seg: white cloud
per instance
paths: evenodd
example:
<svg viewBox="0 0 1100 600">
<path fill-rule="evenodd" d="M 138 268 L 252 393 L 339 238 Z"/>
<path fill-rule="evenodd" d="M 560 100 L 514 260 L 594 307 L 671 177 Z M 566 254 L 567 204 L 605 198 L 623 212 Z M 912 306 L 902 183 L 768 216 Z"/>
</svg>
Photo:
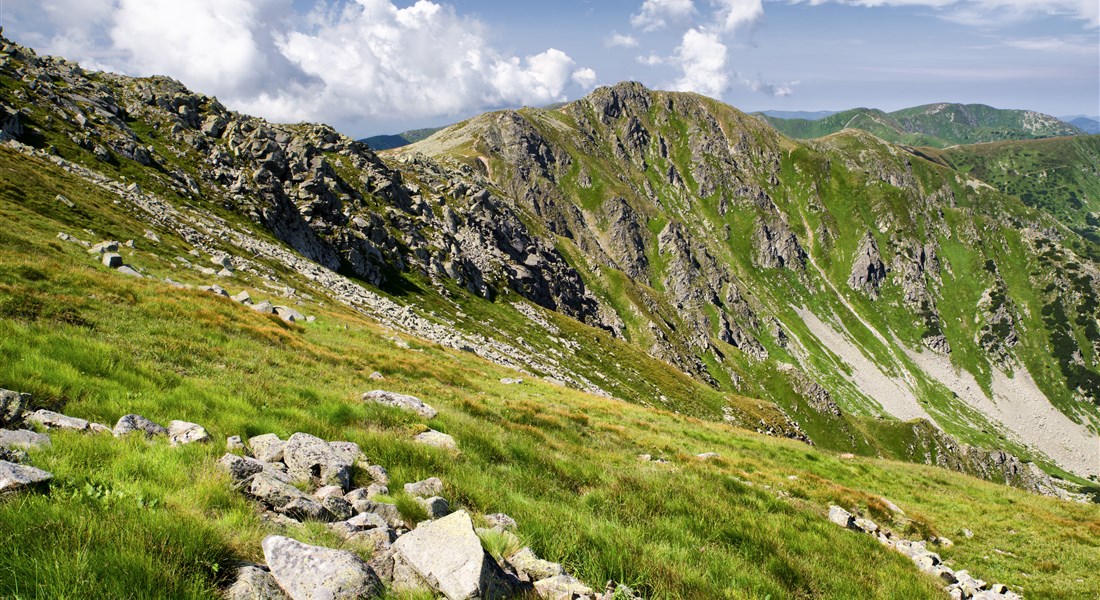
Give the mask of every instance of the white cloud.
<svg viewBox="0 0 1100 600">
<path fill-rule="evenodd" d="M 711 0 L 717 8 L 716 21 L 719 29 L 725 32 L 731 32 L 742 26 L 753 23 L 764 15 L 762 0 Z"/>
<path fill-rule="evenodd" d="M 949 19 L 978 26 L 987 26 L 1000 23 L 1031 19 L 1046 15 L 1062 15 L 1085 21 L 1090 28 L 1100 27 L 1100 3 L 1095 0 L 788 0 L 792 3 L 807 3 L 811 5 L 819 5 L 832 2 L 846 5 L 868 7 L 914 6 L 946 9 L 942 16 Z"/>
<path fill-rule="evenodd" d="M 640 64 L 648 66 L 655 66 L 669 63 L 669 59 L 654 53 L 651 54 L 642 56 L 637 56 L 636 61 Z"/>
<path fill-rule="evenodd" d="M 1029 51 L 1051 52 L 1077 54 L 1095 54 L 1098 50 L 1095 39 L 1091 39 L 1087 36 L 1067 36 L 1062 38 L 1039 38 L 1007 39 L 1002 43 L 1011 47 Z"/>
<path fill-rule="evenodd" d="M 761 93 L 775 97 L 786 97 L 794 93 L 794 87 L 801 82 L 795 81 L 780 83 L 773 83 L 764 81 L 760 78 L 753 79 L 744 77 L 737 75 L 742 84 L 751 91 Z"/>
<path fill-rule="evenodd" d="M 630 48 L 637 47 L 639 43 L 637 39 L 633 36 L 620 34 L 614 31 L 605 41 L 605 45 L 608 47 L 617 47 Z"/>
<path fill-rule="evenodd" d="M 671 25 L 687 22 L 695 12 L 693 0 L 645 0 L 639 12 L 631 17 L 631 24 L 645 31 L 655 31 Z"/>
<path fill-rule="evenodd" d="M 582 68 L 575 71 L 574 72 L 571 77 L 572 81 L 583 89 L 588 90 L 592 89 L 595 85 L 597 81 L 597 76 L 594 70 L 590 68 Z"/>
<path fill-rule="evenodd" d="M 235 109 L 282 121 L 323 121 L 354 132 L 380 122 L 449 117 L 507 105 L 539 105 L 565 99 L 568 91 L 591 87 L 597 76 L 560 50 L 550 49 L 525 57 L 507 55 L 494 48 L 482 22 L 462 16 L 450 5 L 422 0 L 402 8 L 392 0 L 320 0 L 307 15 L 295 11 L 294 0 L 172 0 L 43 0 L 42 8 L 17 3 L 15 23 L 31 23 L 40 31 L 39 40 L 47 40 L 41 50 L 64 53 L 88 66 L 139 75 L 161 74 L 175 77 L 197 91 L 215 95 Z M 80 40 L 66 46 L 64 40 Z"/>
<path fill-rule="evenodd" d="M 713 32 L 706 32 L 693 28 L 685 32 L 681 45 L 676 49 L 675 59 L 682 71 L 682 75 L 673 85 L 674 89 L 681 91 L 692 91 L 711 97 L 720 98 L 728 87 L 729 75 L 726 68 L 728 49 L 721 41 L 719 35 Z"/>
</svg>

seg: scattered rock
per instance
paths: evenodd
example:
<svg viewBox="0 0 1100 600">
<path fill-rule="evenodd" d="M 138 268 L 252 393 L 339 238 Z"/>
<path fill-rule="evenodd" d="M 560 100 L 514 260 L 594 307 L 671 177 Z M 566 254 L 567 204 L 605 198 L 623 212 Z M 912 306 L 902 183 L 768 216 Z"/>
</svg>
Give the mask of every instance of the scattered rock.
<svg viewBox="0 0 1100 600">
<path fill-rule="evenodd" d="M 248 441 L 248 447 L 254 457 L 260 461 L 269 462 L 277 462 L 283 460 L 283 450 L 285 442 L 274 434 L 270 433 L 251 437 Z"/>
<path fill-rule="evenodd" d="M 237 572 L 237 577 L 233 585 L 227 590 L 226 595 L 227 600 L 290 600 L 289 596 L 280 588 L 278 583 L 267 568 L 257 565 L 247 565 L 239 568 Z"/>
<path fill-rule="evenodd" d="M 161 240 L 158 235 L 154 232 L 150 230 L 146 230 L 143 237 L 148 240 L 155 244 L 159 244 Z"/>
<path fill-rule="evenodd" d="M 133 268 L 127 265 L 123 265 L 117 268 L 117 272 L 125 275 L 137 278 L 144 278 L 144 276 Z"/>
<path fill-rule="evenodd" d="M 0 493 L 17 492 L 26 489 L 40 488 L 47 485 L 52 478 L 52 474 L 43 470 L 28 466 L 20 465 L 6 461 L 0 459 Z"/>
<path fill-rule="evenodd" d="M 352 552 L 307 545 L 287 537 L 269 535 L 262 543 L 265 559 L 274 578 L 293 600 L 357 600 L 380 595 L 383 590 L 382 585 L 373 569 Z"/>
<path fill-rule="evenodd" d="M 239 450 L 245 450 L 246 448 L 243 442 L 241 437 L 236 435 L 232 436 L 228 436 L 226 440 L 226 449 L 230 451 Z"/>
<path fill-rule="evenodd" d="M 92 246 L 88 251 L 91 254 L 118 253 L 120 246 L 118 241 L 103 241 Z"/>
<path fill-rule="evenodd" d="M 211 438 L 206 430 L 201 426 L 197 424 L 178 420 L 174 420 L 169 423 L 168 433 L 171 445 L 183 445 L 193 443 L 202 443 L 209 442 Z"/>
<path fill-rule="evenodd" d="M 22 422 L 23 414 L 29 405 L 31 398 L 30 394 L 26 394 L 4 389 L 0 389 L 0 427 L 6 427 L 16 425 Z"/>
<path fill-rule="evenodd" d="M 501 384 L 510 385 L 518 385 L 524 383 L 522 378 L 506 378 L 499 379 Z"/>
<path fill-rule="evenodd" d="M 336 496 L 329 496 L 325 497 L 321 500 L 321 504 L 335 520 L 345 520 L 350 519 L 358 513 L 351 504 L 342 496 Z"/>
<path fill-rule="evenodd" d="M 252 304 L 252 300 L 250 295 L 247 291 L 243 291 L 235 295 L 231 296 L 231 299 L 236 302 L 243 304 L 250 305 Z"/>
<path fill-rule="evenodd" d="M 442 497 L 435 496 L 428 498 L 415 498 L 416 502 L 426 511 L 430 519 L 438 519 L 446 516 L 451 513 L 449 503 Z"/>
<path fill-rule="evenodd" d="M 167 435 L 168 433 L 167 429 L 143 416 L 135 414 L 127 414 L 120 418 L 113 429 L 113 433 L 117 438 L 132 432 L 142 432 L 148 437 Z"/>
<path fill-rule="evenodd" d="M 384 375 L 379 372 L 375 371 L 375 372 L 370 373 L 369 378 L 373 380 L 383 380 L 385 379 Z"/>
<path fill-rule="evenodd" d="M 428 588 L 441 593 L 450 600 L 493 598 L 509 595 L 513 587 L 495 562 L 483 549 L 468 514 L 460 509 L 448 516 L 423 525 L 397 539 L 393 546 L 394 554 L 393 559 L 394 587 L 397 591 Z"/>
<path fill-rule="evenodd" d="M 379 465 L 369 465 L 366 470 L 374 482 L 383 485 L 388 485 L 390 481 L 389 475 L 385 468 Z"/>
<path fill-rule="evenodd" d="M 429 430 L 415 436 L 414 441 L 423 444 L 452 451 L 458 451 L 457 444 L 453 437 L 447 434 L 433 430 Z"/>
<path fill-rule="evenodd" d="M 512 518 L 506 514 L 502 513 L 495 513 L 484 516 L 490 528 L 500 531 L 515 531 L 517 528 L 517 522 Z"/>
<path fill-rule="evenodd" d="M 591 597 L 594 591 L 580 581 L 569 575 L 560 575 L 534 582 L 534 587 L 539 597 L 546 600 L 573 600 L 577 598 Z"/>
<path fill-rule="evenodd" d="M 116 253 L 109 252 L 103 254 L 101 259 L 104 266 L 115 269 L 123 266 L 123 261 L 122 256 Z"/>
<path fill-rule="evenodd" d="M 265 300 L 257 304 L 252 305 L 250 308 L 253 310 L 262 314 L 275 314 L 275 310 L 271 302 Z"/>
<path fill-rule="evenodd" d="M 218 464 L 220 468 L 229 474 L 234 483 L 235 487 L 242 488 L 249 484 L 253 476 L 264 471 L 264 465 L 260 461 L 248 457 L 244 457 L 231 453 L 227 453 L 219 459 Z"/>
<path fill-rule="evenodd" d="M 303 322 L 306 317 L 299 312 L 289 307 L 283 306 L 274 306 L 274 313 L 286 322 L 293 323 Z"/>
<path fill-rule="evenodd" d="M 404 490 L 408 495 L 417 497 L 426 498 L 442 494 L 443 490 L 443 483 L 438 477 L 432 477 L 422 481 L 404 484 Z"/>
<path fill-rule="evenodd" d="M 332 447 L 328 443 L 314 436 L 300 432 L 292 435 L 283 446 L 283 459 L 291 476 L 298 481 L 306 481 L 317 480 L 320 485 L 336 485 L 348 490 L 353 462 L 344 453 Z"/>
<path fill-rule="evenodd" d="M 300 520 L 308 519 L 313 520 L 328 520 L 328 512 L 323 505 L 297 488 L 276 478 L 268 473 L 264 472 L 253 475 L 249 491 L 251 495 L 271 507 L 276 512 Z"/>
<path fill-rule="evenodd" d="M 426 419 L 432 419 L 438 414 L 436 410 L 415 397 L 382 390 L 376 390 L 365 393 L 361 398 L 365 401 L 369 400 L 381 404 L 415 412 Z"/>
<path fill-rule="evenodd" d="M 719 458 L 721 456 L 715 452 L 709 452 L 705 453 L 697 454 L 696 458 L 703 461 L 715 458 Z"/>
<path fill-rule="evenodd" d="M 534 582 L 566 574 L 561 564 L 540 559 L 529 547 L 525 547 L 506 560 L 520 575 L 523 580 Z"/>
<path fill-rule="evenodd" d="M 842 527 L 850 529 L 856 529 L 855 517 L 845 510 L 837 506 L 834 505 L 829 507 L 828 517 L 830 521 Z"/>
<path fill-rule="evenodd" d="M 26 430 L 12 430 L 0 429 L 0 447 L 12 449 L 29 450 L 51 446 L 51 441 L 48 435 Z"/>
<path fill-rule="evenodd" d="M 81 431 L 87 431 L 90 427 L 90 423 L 86 420 L 68 416 L 58 413 L 42 409 L 40 409 L 29 415 L 25 415 L 25 420 L 29 423 L 34 423 L 42 426 L 48 429 L 57 429 Z"/>
</svg>

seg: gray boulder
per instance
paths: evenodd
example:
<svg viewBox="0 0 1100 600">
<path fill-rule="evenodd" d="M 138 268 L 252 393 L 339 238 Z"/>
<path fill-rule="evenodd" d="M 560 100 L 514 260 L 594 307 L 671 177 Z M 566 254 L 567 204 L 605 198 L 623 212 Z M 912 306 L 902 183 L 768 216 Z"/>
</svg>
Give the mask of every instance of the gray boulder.
<svg viewBox="0 0 1100 600">
<path fill-rule="evenodd" d="M 315 499 L 293 486 L 278 479 L 269 473 L 262 472 L 252 476 L 249 491 L 251 495 L 269 506 L 276 512 L 300 520 L 308 519 L 313 520 L 329 520 L 330 513 Z"/>
<path fill-rule="evenodd" d="M 178 420 L 174 420 L 169 423 L 168 434 L 171 445 L 183 445 L 193 443 L 202 443 L 209 442 L 211 438 L 206 430 L 201 426 L 197 424 Z"/>
<path fill-rule="evenodd" d="M 8 430 L 0 429 L 0 447 L 14 449 L 29 450 L 51 446 L 51 441 L 48 435 L 26 430 Z"/>
<path fill-rule="evenodd" d="M 109 252 L 102 255 L 101 259 L 104 266 L 111 268 L 118 268 L 123 266 L 123 258 L 117 253 Z"/>
<path fill-rule="evenodd" d="M 374 482 L 383 485 L 388 485 L 390 481 L 389 475 L 385 468 L 379 465 L 371 465 L 366 468 L 367 472 L 371 477 Z"/>
<path fill-rule="evenodd" d="M 293 600 L 357 600 L 381 595 L 383 591 L 382 584 L 372 569 L 352 552 L 307 545 L 289 538 L 278 536 L 268 536 L 262 543 L 265 559 L 274 578 Z"/>
<path fill-rule="evenodd" d="M 226 600 L 289 600 L 289 596 L 280 588 L 278 583 L 267 568 L 257 565 L 247 565 L 239 568 L 235 582 L 226 592 Z"/>
<path fill-rule="evenodd" d="M 262 314 L 275 314 L 275 310 L 271 302 L 266 300 L 256 304 L 253 304 L 250 308 L 255 311 Z"/>
<path fill-rule="evenodd" d="M 162 426 L 141 415 L 133 414 L 128 414 L 120 418 L 113 429 L 113 434 L 118 437 L 134 432 L 142 432 L 148 437 L 167 435 L 168 431 Z"/>
<path fill-rule="evenodd" d="M 45 486 L 52 478 L 52 474 L 46 471 L 32 467 L 20 465 L 6 461 L 0 460 L 0 493 L 18 492 L 25 489 Z"/>
<path fill-rule="evenodd" d="M 23 414 L 27 407 L 31 399 L 31 395 L 4 389 L 0 389 L 0 427 L 4 427 L 17 425 L 23 420 Z"/>
<path fill-rule="evenodd" d="M 350 542 L 362 545 L 375 551 L 386 550 L 397 538 L 396 533 L 382 517 L 373 513 L 362 513 L 352 518 L 344 521 L 330 524 L 329 528 L 344 539 Z"/>
<path fill-rule="evenodd" d="M 276 434 L 270 433 L 251 437 L 248 441 L 248 447 L 254 457 L 260 461 L 269 462 L 277 462 L 283 460 L 283 450 L 285 443 Z"/>
<path fill-rule="evenodd" d="M 573 600 L 577 598 L 592 597 L 593 590 L 580 581 L 569 575 L 563 574 L 538 581 L 534 584 L 537 595 L 541 598 L 547 600 Z"/>
<path fill-rule="evenodd" d="M 830 521 L 839 526 L 851 529 L 856 529 L 855 517 L 840 507 L 834 505 L 829 507 L 828 517 Z"/>
<path fill-rule="evenodd" d="M 314 436 L 300 432 L 292 435 L 283 447 L 283 459 L 291 476 L 297 481 L 318 481 L 320 485 L 337 485 L 344 489 L 348 489 L 351 477 L 352 462 L 348 460 L 348 454 L 340 449 L 334 449 L 326 442 Z"/>
<path fill-rule="evenodd" d="M 48 429 L 58 429 L 82 431 L 87 431 L 91 424 L 86 420 L 68 416 L 48 410 L 40 409 L 28 415 L 24 415 L 26 422 L 40 425 Z"/>
<path fill-rule="evenodd" d="M 342 520 L 346 520 L 354 517 L 357 513 L 351 503 L 341 496 L 329 496 L 320 500 L 322 505 L 335 519 Z"/>
<path fill-rule="evenodd" d="M 442 497 L 435 496 L 428 498 L 415 498 L 416 502 L 423 508 L 428 515 L 430 519 L 439 519 L 451 513 L 449 503 Z"/>
<path fill-rule="evenodd" d="M 415 397 L 382 390 L 375 390 L 363 394 L 362 399 L 365 401 L 369 401 L 414 412 L 427 419 L 432 419 L 438 414 L 436 410 L 419 399 Z"/>
<path fill-rule="evenodd" d="M 244 457 L 231 453 L 227 453 L 220 458 L 217 465 L 223 470 L 228 473 L 233 482 L 236 487 L 242 488 L 248 485 L 253 476 L 264 471 L 264 465 L 259 461 L 248 457 Z"/>
<path fill-rule="evenodd" d="M 490 528 L 500 531 L 515 531 L 518 525 L 516 521 L 505 513 L 495 513 L 484 516 Z"/>
<path fill-rule="evenodd" d="M 240 436 L 235 435 L 233 436 L 228 436 L 226 440 L 226 449 L 231 451 L 236 450 L 245 450 L 246 448 Z"/>
<path fill-rule="evenodd" d="M 456 442 L 453 437 L 447 434 L 433 430 L 429 430 L 415 436 L 414 441 L 423 444 L 451 451 L 457 451 L 458 447 Z"/>
<path fill-rule="evenodd" d="M 432 477 L 425 480 L 412 483 L 405 483 L 404 490 L 408 495 L 416 497 L 426 498 L 442 494 L 443 490 L 443 483 L 438 477 Z"/>
<path fill-rule="evenodd" d="M 507 558 L 507 562 L 526 580 L 533 582 L 566 574 L 563 568 L 560 564 L 540 559 L 529 547 L 525 547 L 512 556 Z"/>
<path fill-rule="evenodd" d="M 513 587 L 504 573 L 482 547 L 469 515 L 464 511 L 457 511 L 451 515 L 421 526 L 397 539 L 392 547 L 394 551 L 393 560 L 394 588 L 399 591 L 428 588 L 443 594 L 450 600 L 502 598 L 512 594 Z"/>
<path fill-rule="evenodd" d="M 296 310 L 286 306 L 274 306 L 274 313 L 286 322 L 295 323 L 301 322 L 305 320 L 305 316 Z"/>
</svg>

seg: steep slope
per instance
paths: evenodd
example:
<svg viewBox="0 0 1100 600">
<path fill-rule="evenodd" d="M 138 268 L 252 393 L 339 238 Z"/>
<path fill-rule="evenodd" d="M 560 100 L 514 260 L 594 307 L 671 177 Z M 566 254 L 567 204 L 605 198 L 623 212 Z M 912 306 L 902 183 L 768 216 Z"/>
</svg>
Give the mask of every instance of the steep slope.
<svg viewBox="0 0 1100 600">
<path fill-rule="evenodd" d="M 1074 251 L 1081 240 L 1054 233 L 1055 221 L 975 180 L 914 156 L 853 129 L 806 146 L 788 142 L 758 120 L 696 95 L 652 92 L 636 84 L 620 84 L 555 111 L 527 110 L 489 114 L 447 129 L 401 152 L 406 158 L 422 153 L 480 171 L 514 200 L 530 222 L 545 223 L 590 290 L 621 317 L 623 338 L 713 385 L 779 401 L 813 438 L 859 447 L 866 435 L 829 419 L 838 412 L 924 419 L 954 436 L 986 447 L 1004 445 L 1026 456 L 1047 456 L 1079 474 L 1093 473 L 1097 387 L 1097 266 Z"/>
<path fill-rule="evenodd" d="M 819 120 L 783 119 L 767 116 L 766 121 L 786 135 L 800 139 L 820 138 L 849 128 L 864 130 L 892 143 L 943 148 L 952 145 L 997 141 L 1041 138 L 1083 134 L 1081 130 L 1054 117 L 1032 111 L 998 109 L 983 105 L 941 103 L 910 108 L 888 113 L 875 109 L 858 108 L 834 114 Z"/>
<path fill-rule="evenodd" d="M 366 144 L 376 151 L 392 149 L 404 146 L 419 141 L 428 137 L 442 128 L 426 128 L 424 129 L 411 130 L 399 134 L 374 136 L 360 140 L 361 142 Z"/>
<path fill-rule="evenodd" d="M 1094 246 L 1089 252 L 1094 259 L 1100 257 L 1100 136 L 1075 136 L 1042 140 L 981 144 L 954 147 L 932 155 L 946 164 L 983 181 L 1006 193 L 1019 197 L 1026 205 L 1045 210 Z"/>
</svg>

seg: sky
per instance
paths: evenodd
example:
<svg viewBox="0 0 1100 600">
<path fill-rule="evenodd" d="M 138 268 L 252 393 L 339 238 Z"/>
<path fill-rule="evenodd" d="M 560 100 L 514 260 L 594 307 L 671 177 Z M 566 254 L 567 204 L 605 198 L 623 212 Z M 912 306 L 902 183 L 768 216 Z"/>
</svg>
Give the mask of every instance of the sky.
<svg viewBox="0 0 1100 600">
<path fill-rule="evenodd" d="M 744 110 L 842 110 L 861 106 L 892 110 L 935 102 L 984 103 L 1000 108 L 1030 109 L 1056 115 L 1100 115 L 1100 0 L 561 0 L 538 2 L 507 0 L 0 0 L 4 35 L 43 54 L 60 55 L 90 68 L 141 76 L 170 75 L 196 91 L 217 97 L 231 109 L 281 122 L 326 122 L 349 136 L 359 137 L 448 124 L 488 110 L 543 105 L 579 98 L 599 86 L 634 79 L 651 88 L 699 92 Z"/>
</svg>

